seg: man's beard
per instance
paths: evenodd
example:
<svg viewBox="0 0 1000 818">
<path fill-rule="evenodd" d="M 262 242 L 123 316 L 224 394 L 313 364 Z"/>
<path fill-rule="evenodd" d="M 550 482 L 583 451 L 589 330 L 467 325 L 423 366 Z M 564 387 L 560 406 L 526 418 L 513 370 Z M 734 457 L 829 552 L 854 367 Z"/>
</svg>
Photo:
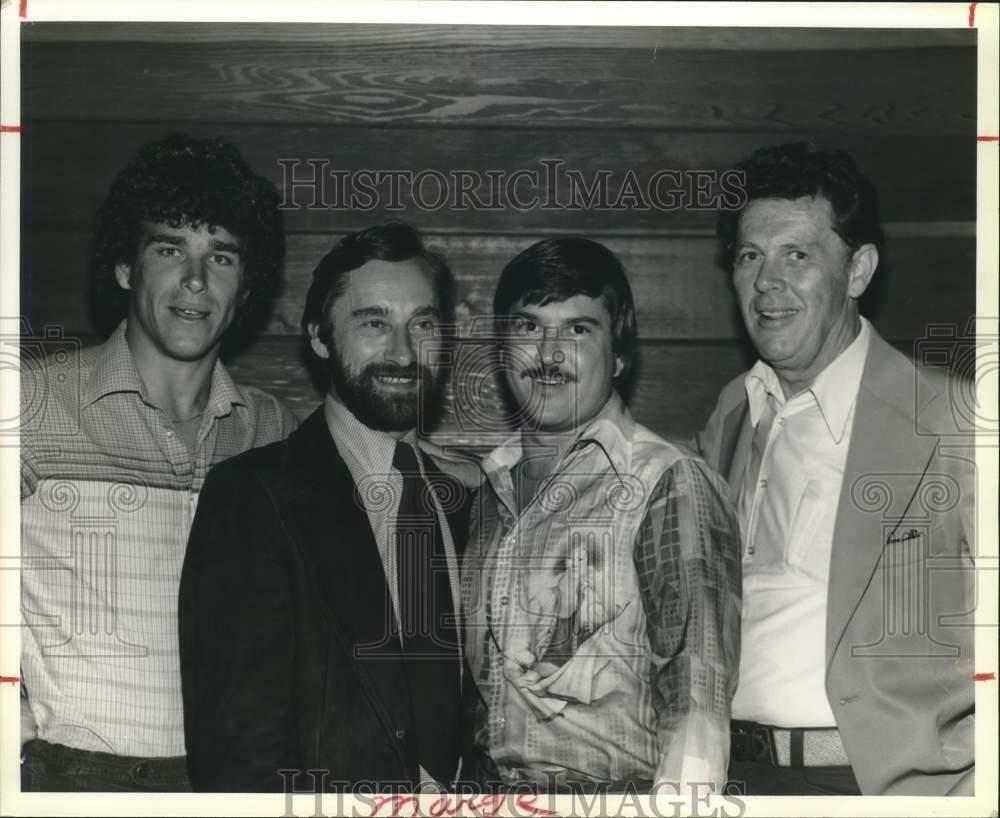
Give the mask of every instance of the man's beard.
<svg viewBox="0 0 1000 818">
<path fill-rule="evenodd" d="M 428 367 L 412 363 L 406 367 L 388 363 L 367 365 L 358 373 L 350 373 L 337 351 L 333 350 L 329 363 L 331 381 L 336 395 L 359 421 L 370 428 L 386 432 L 407 431 L 416 427 L 418 434 L 428 433 L 435 427 L 441 411 L 444 381 L 443 373 L 436 374 Z M 396 395 L 388 395 L 381 391 L 376 378 L 381 377 L 416 378 L 416 387 L 412 392 Z"/>
</svg>

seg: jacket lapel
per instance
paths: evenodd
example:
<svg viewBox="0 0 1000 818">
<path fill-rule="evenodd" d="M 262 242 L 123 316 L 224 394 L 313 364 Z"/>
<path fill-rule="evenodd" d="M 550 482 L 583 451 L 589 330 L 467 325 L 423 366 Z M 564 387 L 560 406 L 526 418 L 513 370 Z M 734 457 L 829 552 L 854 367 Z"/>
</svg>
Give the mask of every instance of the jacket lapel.
<svg viewBox="0 0 1000 818">
<path fill-rule="evenodd" d="M 836 518 L 830 568 L 826 643 L 828 664 L 832 661 L 850 620 L 871 582 L 887 541 L 909 509 L 938 441 L 936 437 L 917 435 L 914 426 L 916 411 L 915 369 L 912 363 L 873 332 L 856 405 L 849 450 Z"/>
<path fill-rule="evenodd" d="M 752 438 L 753 430 L 749 421 L 749 402 L 744 395 L 743 399 L 727 416 L 723 426 L 719 468 L 720 474 L 724 476 L 730 487 L 732 500 L 736 503 Z"/>
<path fill-rule="evenodd" d="M 307 569 L 312 572 L 314 584 L 330 615 L 332 636 L 339 644 L 343 654 L 352 658 L 354 669 L 367 683 L 367 687 L 378 694 L 380 714 L 389 726 L 393 723 L 385 706 L 398 702 L 402 670 L 399 643 L 390 625 L 393 615 L 384 569 L 367 515 L 356 494 L 353 480 L 330 435 L 321 406 L 289 440 L 293 473 L 299 477 L 289 507 L 289 523 L 295 534 Z"/>
</svg>

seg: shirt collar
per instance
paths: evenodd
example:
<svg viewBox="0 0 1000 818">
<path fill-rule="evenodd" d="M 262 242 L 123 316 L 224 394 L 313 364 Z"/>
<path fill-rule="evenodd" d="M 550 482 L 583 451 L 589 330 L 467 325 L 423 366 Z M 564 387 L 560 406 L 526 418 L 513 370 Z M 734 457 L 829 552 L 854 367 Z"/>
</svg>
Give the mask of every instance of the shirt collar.
<svg viewBox="0 0 1000 818">
<path fill-rule="evenodd" d="M 574 443 L 568 450 L 567 455 L 593 443 L 603 454 L 618 476 L 629 474 L 631 459 L 631 446 L 635 425 L 632 415 L 617 392 L 613 390 L 602 410 L 582 427 Z M 520 460 L 523 454 L 522 434 L 518 432 L 492 451 L 483 461 L 483 468 L 488 475 L 500 469 L 512 469 Z"/>
<path fill-rule="evenodd" d="M 807 391 L 812 394 L 833 440 L 839 444 L 845 434 L 847 423 L 858 393 L 869 346 L 871 333 L 869 321 L 860 316 L 861 327 L 857 337 L 815 379 Z M 744 382 L 748 399 L 751 424 L 756 427 L 764 411 L 769 396 L 775 400 L 779 408 L 786 403 L 783 391 L 774 370 L 762 360 L 758 360 L 745 377 Z"/>
<path fill-rule="evenodd" d="M 136 368 L 126 337 L 127 320 L 123 320 L 97 352 L 91 372 L 83 391 L 82 404 L 84 408 L 110 394 L 124 392 L 137 393 L 145 404 L 154 405 Z M 206 411 L 217 417 L 229 414 L 233 405 L 246 405 L 246 401 L 239 388 L 220 361 L 215 362 Z"/>
<path fill-rule="evenodd" d="M 339 452 L 348 465 L 356 484 L 366 475 L 383 475 L 388 474 L 393 462 L 397 440 L 384 431 L 373 429 L 364 424 L 341 402 L 327 394 L 324 400 L 324 412 L 328 427 Z M 411 430 L 401 439 L 417 449 L 415 430 Z"/>
</svg>

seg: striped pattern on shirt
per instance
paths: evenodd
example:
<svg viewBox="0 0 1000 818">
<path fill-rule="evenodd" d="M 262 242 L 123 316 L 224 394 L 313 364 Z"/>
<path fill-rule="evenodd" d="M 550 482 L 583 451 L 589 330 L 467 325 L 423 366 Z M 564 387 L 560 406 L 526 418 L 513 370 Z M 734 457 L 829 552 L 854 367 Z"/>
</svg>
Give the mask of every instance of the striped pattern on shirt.
<svg viewBox="0 0 1000 818">
<path fill-rule="evenodd" d="M 124 336 L 124 322 L 104 345 L 26 365 L 22 371 L 21 505 L 22 525 L 22 677 L 40 739 L 81 749 L 144 757 L 183 756 L 184 735 L 177 635 L 177 593 L 188 533 L 204 478 L 213 465 L 242 451 L 282 439 L 297 425 L 294 416 L 275 398 L 259 390 L 237 386 L 219 362 L 214 368 L 209 396 L 193 452 L 181 440 L 167 414 L 152 403 L 135 368 Z"/>
</svg>

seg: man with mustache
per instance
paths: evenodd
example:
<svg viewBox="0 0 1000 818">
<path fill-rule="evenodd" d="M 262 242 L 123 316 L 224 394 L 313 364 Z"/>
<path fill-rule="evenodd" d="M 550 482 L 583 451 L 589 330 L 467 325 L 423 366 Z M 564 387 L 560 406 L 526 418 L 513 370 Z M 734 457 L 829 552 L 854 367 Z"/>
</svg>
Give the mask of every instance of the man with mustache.
<svg viewBox="0 0 1000 818">
<path fill-rule="evenodd" d="M 732 777 L 747 794 L 860 794 L 926 795 L 973 794 L 974 758 L 973 626 L 975 534 L 973 432 L 958 426 L 953 377 L 939 371 L 921 370 L 883 340 L 859 313 L 859 301 L 877 270 L 882 239 L 876 191 L 845 151 L 826 152 L 804 143 L 761 148 L 737 166 L 746 176 L 747 203 L 741 210 L 722 213 L 719 226 L 742 316 L 760 359 L 752 369 L 726 386 L 699 442 L 701 453 L 729 480 L 743 535 L 743 649 L 734 709 Z"/>
<path fill-rule="evenodd" d="M 728 751 L 729 702 L 734 689 L 739 647 L 737 527 L 724 483 L 704 463 L 635 422 L 616 388 L 627 381 L 636 356 L 637 330 L 632 293 L 619 259 L 603 245 L 579 237 L 544 240 L 526 249 L 503 269 L 494 300 L 503 378 L 518 409 L 519 430 L 482 462 L 485 478 L 473 516 L 462 572 L 467 656 L 480 695 L 474 716 L 475 746 L 489 754 L 496 769 L 481 770 L 479 779 L 552 791 L 629 790 L 698 797 L 724 784 Z"/>
<path fill-rule="evenodd" d="M 24 789 L 43 791 L 190 791 L 186 770 L 176 600 L 187 535 L 206 474 L 213 465 L 240 452 L 281 439 L 297 425 L 281 402 L 257 389 L 236 385 L 219 359 L 221 345 L 256 324 L 280 284 L 285 243 L 277 189 L 249 168 L 233 144 L 175 134 L 143 146 L 114 180 L 98 215 L 91 264 L 95 305 L 108 341 L 69 355 L 58 349 L 42 362 L 23 359 L 21 454 L 22 584 L 22 741 L 26 741 L 22 771 Z"/>
<path fill-rule="evenodd" d="M 443 477 L 421 453 L 417 433 L 429 430 L 441 405 L 447 324 L 453 320 L 453 281 L 444 259 L 426 250 L 417 232 L 402 223 L 391 223 L 346 236 L 316 266 L 301 322 L 312 350 L 329 372 L 330 387 L 323 405 L 286 441 L 231 459 L 209 475 L 191 534 L 181 585 L 180 618 L 186 733 L 191 778 L 196 791 L 323 791 L 355 784 L 379 788 L 448 787 L 459 772 L 462 660 L 457 627 L 457 534 L 464 531 L 462 485 Z"/>
</svg>

